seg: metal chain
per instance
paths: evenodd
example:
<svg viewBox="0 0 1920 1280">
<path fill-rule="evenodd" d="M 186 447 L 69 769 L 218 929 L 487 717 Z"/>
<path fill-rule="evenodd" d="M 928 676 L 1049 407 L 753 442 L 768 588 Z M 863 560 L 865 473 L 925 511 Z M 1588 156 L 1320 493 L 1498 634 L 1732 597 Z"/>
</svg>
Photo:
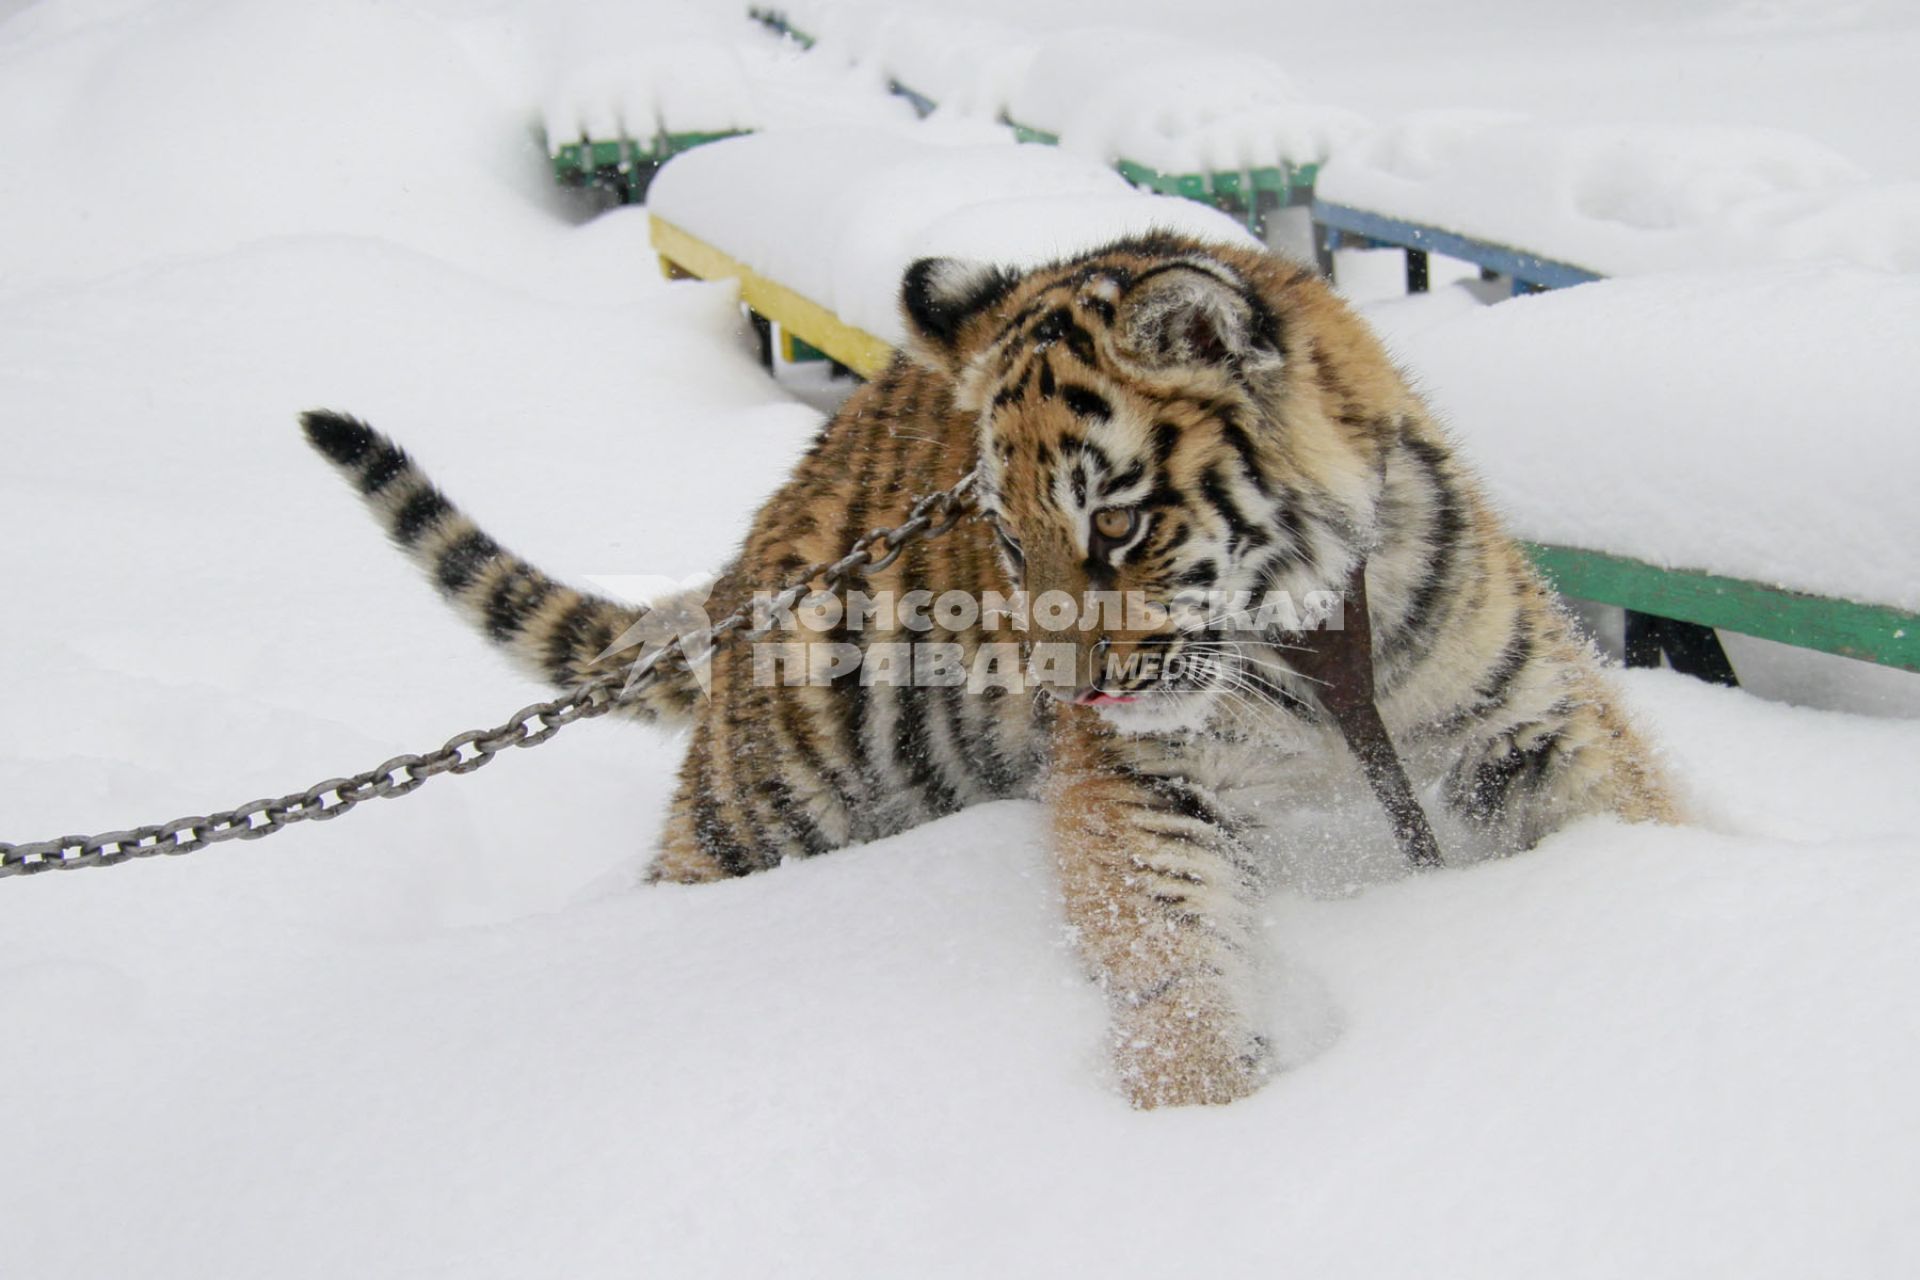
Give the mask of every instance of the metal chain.
<svg viewBox="0 0 1920 1280">
<path fill-rule="evenodd" d="M 596 718 L 635 701 L 668 673 L 668 655 L 686 671 L 705 662 L 727 637 L 762 638 L 775 624 L 747 627 L 755 604 L 750 601 L 700 633 L 705 647 L 683 640 L 679 651 L 662 644 L 625 669 L 588 681 L 563 697 L 522 707 L 497 728 L 462 732 L 426 754 L 403 754 L 352 777 L 335 777 L 276 799 L 259 799 L 226 811 L 90 836 L 71 836 L 19 845 L 0 842 L 0 878 L 58 870 L 115 865 L 136 858 L 187 853 L 227 841 L 259 839 L 306 820 L 325 821 L 341 816 L 365 800 L 406 795 L 442 773 L 463 774 L 482 768 L 508 747 L 526 748 L 547 741 L 570 723 Z M 949 533 L 970 508 L 971 472 L 950 488 L 917 499 L 900 526 L 875 529 L 854 542 L 842 559 L 810 566 L 773 598 L 775 618 L 823 584 L 829 591 L 892 565 L 911 543 Z"/>
</svg>

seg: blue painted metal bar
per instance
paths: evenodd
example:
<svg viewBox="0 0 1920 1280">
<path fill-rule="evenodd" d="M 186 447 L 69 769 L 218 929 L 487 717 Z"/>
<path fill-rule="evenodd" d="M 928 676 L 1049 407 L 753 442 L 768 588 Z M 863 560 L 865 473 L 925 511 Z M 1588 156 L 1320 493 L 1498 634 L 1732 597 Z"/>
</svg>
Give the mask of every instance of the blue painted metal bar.
<svg viewBox="0 0 1920 1280">
<path fill-rule="evenodd" d="M 934 100 L 895 79 L 889 79 L 887 87 L 889 92 L 906 100 L 913 108 L 919 118 L 924 119 L 933 113 L 938 105 Z"/>
<path fill-rule="evenodd" d="M 1516 293 L 1522 284 L 1539 288 L 1559 288 L 1602 279 L 1598 273 L 1516 249 L 1318 199 L 1312 205 L 1314 222 L 1348 236 L 1415 251 L 1431 252 L 1477 264 L 1484 269 L 1514 278 Z"/>
</svg>

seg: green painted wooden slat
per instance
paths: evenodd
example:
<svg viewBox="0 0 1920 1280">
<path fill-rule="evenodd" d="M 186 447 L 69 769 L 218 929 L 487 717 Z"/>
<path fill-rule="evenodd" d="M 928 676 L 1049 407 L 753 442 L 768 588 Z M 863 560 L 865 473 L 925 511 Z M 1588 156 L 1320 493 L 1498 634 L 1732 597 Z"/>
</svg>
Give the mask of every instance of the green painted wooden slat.
<svg viewBox="0 0 1920 1280">
<path fill-rule="evenodd" d="M 1013 131 L 1016 141 L 1023 143 L 1034 143 L 1046 145 L 1058 145 L 1059 139 L 1057 134 L 1025 125 L 1003 116 L 1001 121 Z"/>
<path fill-rule="evenodd" d="M 1544 574 L 1562 594 L 1895 667 L 1920 672 L 1920 616 L 1890 607 L 1812 595 L 1697 571 L 1666 569 L 1635 559 L 1562 546 L 1527 543 L 1526 549 Z"/>
<path fill-rule="evenodd" d="M 554 178 L 565 186 L 593 186 L 615 191 L 624 203 L 640 202 L 654 172 L 673 155 L 713 141 L 743 134 L 744 130 L 666 132 L 645 140 L 626 139 L 613 141 L 589 139 L 563 143 L 551 155 Z"/>
</svg>

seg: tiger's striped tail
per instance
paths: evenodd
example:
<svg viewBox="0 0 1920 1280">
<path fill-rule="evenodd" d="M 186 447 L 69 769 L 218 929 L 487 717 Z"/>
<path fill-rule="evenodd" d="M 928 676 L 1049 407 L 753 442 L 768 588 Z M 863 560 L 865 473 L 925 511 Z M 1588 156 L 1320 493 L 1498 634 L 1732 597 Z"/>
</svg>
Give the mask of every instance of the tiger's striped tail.
<svg viewBox="0 0 1920 1280">
<path fill-rule="evenodd" d="M 425 573 L 463 618 L 497 645 L 525 671 L 564 690 L 618 673 L 670 634 L 655 638 L 645 620 L 656 611 L 663 617 L 684 611 L 663 607 L 655 610 L 624 604 L 560 584 L 498 544 L 446 498 L 398 445 L 363 423 L 346 415 L 316 410 L 300 416 L 307 440 L 354 486 L 391 539 Z M 628 707 L 643 720 L 687 721 L 701 693 L 697 681 L 681 663 L 665 663 L 667 674 Z"/>
</svg>

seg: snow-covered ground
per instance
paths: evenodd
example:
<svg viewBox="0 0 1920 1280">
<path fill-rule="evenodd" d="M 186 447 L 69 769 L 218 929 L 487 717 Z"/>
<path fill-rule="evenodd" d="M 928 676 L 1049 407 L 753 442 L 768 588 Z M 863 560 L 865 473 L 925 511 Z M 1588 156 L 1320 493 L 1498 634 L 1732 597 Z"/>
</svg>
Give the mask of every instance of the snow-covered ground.
<svg viewBox="0 0 1920 1280">
<path fill-rule="evenodd" d="M 1690 794 L 1696 825 L 1665 831 L 1586 823 L 1511 861 L 1408 880 L 1335 833 L 1304 851 L 1269 913 L 1272 1019 L 1290 1071 L 1230 1109 L 1133 1114 L 1103 1076 L 1102 1011 L 1062 934 L 1036 808 L 982 808 L 887 842 L 705 890 L 634 888 L 663 812 L 678 743 L 608 722 L 337 822 L 161 863 L 0 883 L 0 1178 L 0 1274 L 8 1277 L 1267 1274 L 1902 1276 L 1920 1269 L 1920 1019 L 1920 702 L 1905 675 L 1752 654 L 1761 687 L 1843 713 L 1641 673 L 1622 682 Z M 0 630 L 0 838 L 20 840 L 205 812 L 424 747 L 539 696 L 457 627 L 297 437 L 292 414 L 319 403 L 362 413 L 399 436 L 492 531 L 559 574 L 688 574 L 716 565 L 820 419 L 758 373 L 725 287 L 660 281 L 639 210 L 587 221 L 551 187 L 537 123 L 598 15 L 429 1 L 344 6 L 51 0 L 0 7 L 0 568 L 11 624 Z M 1651 5 L 1576 56 L 1633 84 L 1647 30 L 1676 34 L 1735 26 L 1798 70 L 1812 136 L 1893 177 L 1903 131 L 1882 127 L 1876 156 L 1822 122 L 1883 112 L 1877 52 L 1844 75 L 1831 59 L 1880 20 L 1885 50 L 1908 48 L 1898 10 L 1857 4 L 1853 25 L 1800 39 L 1814 10 L 1774 5 L 1663 19 Z M 1477 0 L 1442 34 L 1459 59 L 1387 94 L 1385 72 L 1267 46 L 1322 98 L 1382 116 L 1410 106 L 1565 99 L 1515 48 L 1522 14 L 1548 13 L 1539 41 L 1581 30 L 1568 7 Z M 674 17 L 767 71 L 761 111 L 860 115 L 855 85 L 816 84 L 718 6 Z M 1834 385 L 1833 437 L 1899 390 L 1891 377 Z M 1394 23 L 1381 24 L 1384 65 L 1417 70 Z M 1896 582 L 1914 545 L 1865 546 Z M 1433 315 L 1378 312 L 1411 345 Z M 1066 5 L 1020 6 L 1034 23 L 1058 26 Z"/>
</svg>

